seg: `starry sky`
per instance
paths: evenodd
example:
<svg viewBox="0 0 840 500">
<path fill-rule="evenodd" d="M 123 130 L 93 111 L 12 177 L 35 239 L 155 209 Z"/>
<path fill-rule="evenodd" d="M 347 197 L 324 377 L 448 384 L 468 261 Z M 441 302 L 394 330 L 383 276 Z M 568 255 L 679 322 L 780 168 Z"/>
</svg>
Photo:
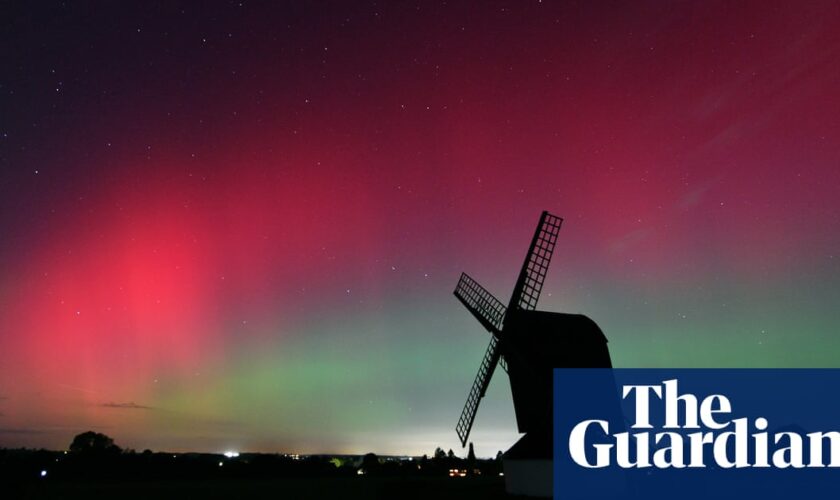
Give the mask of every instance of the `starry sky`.
<svg viewBox="0 0 840 500">
<path fill-rule="evenodd" d="M 424 2 L 246 2 L 24 2 L 0 6 L 0 446 L 65 448 L 75 434 L 93 428 L 127 448 L 181 451 L 258 451 L 423 454 L 439 446 L 460 450 L 454 428 L 489 337 L 450 293 L 465 270 L 506 303 L 541 210 L 566 218 L 539 308 L 588 314 L 606 331 L 614 364 L 621 367 L 840 367 L 840 218 L 840 6 L 835 2 Z M 508 385 L 499 371 L 478 414 L 472 436 L 478 455 L 491 456 L 518 439 Z"/>
</svg>

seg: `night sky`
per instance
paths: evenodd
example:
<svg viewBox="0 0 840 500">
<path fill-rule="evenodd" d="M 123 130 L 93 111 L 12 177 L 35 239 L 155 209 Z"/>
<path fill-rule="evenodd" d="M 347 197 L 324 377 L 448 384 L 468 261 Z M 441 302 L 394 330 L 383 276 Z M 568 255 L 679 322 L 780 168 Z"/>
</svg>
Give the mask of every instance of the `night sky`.
<svg viewBox="0 0 840 500">
<path fill-rule="evenodd" d="M 833 2 L 528 2 L 319 2 L 5 3 L 0 8 L 0 446 L 64 449 L 76 433 L 91 429 L 111 435 L 121 447 L 177 451 L 256 451 L 421 454 L 440 446 L 461 452 L 454 428 L 489 337 L 450 293 L 465 270 L 506 303 L 541 210 L 566 218 L 539 308 L 588 314 L 603 328 L 618 367 L 840 367 L 840 4 Z M 494 455 L 517 440 L 508 382 L 498 370 L 471 433 L 478 455 Z"/>
</svg>

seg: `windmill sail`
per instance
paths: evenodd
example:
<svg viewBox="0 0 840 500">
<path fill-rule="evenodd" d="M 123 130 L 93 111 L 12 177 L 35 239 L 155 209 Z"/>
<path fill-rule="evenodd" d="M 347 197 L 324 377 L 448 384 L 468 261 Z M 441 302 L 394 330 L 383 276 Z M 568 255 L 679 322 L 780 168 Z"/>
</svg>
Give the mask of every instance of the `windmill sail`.
<svg viewBox="0 0 840 500">
<path fill-rule="evenodd" d="M 556 244 L 557 238 L 563 219 L 544 211 L 542 214 L 511 298 L 509 308 L 515 307 L 526 310 L 535 310 L 542 288 L 551 258 Z"/>
<path fill-rule="evenodd" d="M 509 304 L 506 309 L 503 304 L 468 275 L 462 273 L 454 294 L 492 335 L 492 337 L 457 424 L 456 431 L 464 447 L 466 445 L 480 401 L 484 396 L 497 364 L 501 365 L 504 370 L 508 371 L 507 364 L 501 354 L 501 344 L 507 309 L 513 309 L 535 310 L 557 239 L 562 219 L 543 211 Z"/>
<path fill-rule="evenodd" d="M 493 336 L 482 360 L 482 362 L 469 394 L 456 428 L 457 433 L 463 446 L 466 446 L 469 435 L 474 422 L 478 407 L 481 400 L 484 396 L 496 366 L 500 357 L 500 353 L 497 337 Z"/>
<path fill-rule="evenodd" d="M 504 316 L 506 309 L 503 303 L 497 299 L 490 293 L 465 273 L 462 273 L 459 281 L 454 292 L 455 295 L 465 306 L 479 321 L 490 332 L 496 334 L 500 332 Z"/>
</svg>

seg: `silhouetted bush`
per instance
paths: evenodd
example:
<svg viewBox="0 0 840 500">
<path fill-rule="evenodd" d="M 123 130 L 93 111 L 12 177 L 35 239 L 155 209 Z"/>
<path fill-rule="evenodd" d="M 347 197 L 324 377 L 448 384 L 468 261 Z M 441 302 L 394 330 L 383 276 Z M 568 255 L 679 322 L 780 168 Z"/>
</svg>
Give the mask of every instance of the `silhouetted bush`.
<svg viewBox="0 0 840 500">
<path fill-rule="evenodd" d="M 69 450 L 74 453 L 103 455 L 101 454 L 119 454 L 122 450 L 114 443 L 113 439 L 104 434 L 98 433 L 91 431 L 87 431 L 76 436 L 70 445 Z"/>
</svg>

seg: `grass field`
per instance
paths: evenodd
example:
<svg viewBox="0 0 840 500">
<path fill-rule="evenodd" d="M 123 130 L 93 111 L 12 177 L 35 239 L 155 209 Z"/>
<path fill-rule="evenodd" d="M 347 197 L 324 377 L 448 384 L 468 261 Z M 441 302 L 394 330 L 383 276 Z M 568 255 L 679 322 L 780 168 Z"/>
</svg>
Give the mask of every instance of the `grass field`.
<svg viewBox="0 0 840 500">
<path fill-rule="evenodd" d="M 224 479 L 197 481 L 42 481 L 19 484 L 7 491 L 11 496 L 1 495 L 5 498 L 40 499 L 134 499 L 141 500 L 190 499 L 347 499 L 431 499 L 436 500 L 459 499 L 510 499 L 504 492 L 504 481 L 501 477 L 487 478 L 373 478 L 369 477 L 333 478 L 287 478 L 270 480 Z"/>
</svg>

